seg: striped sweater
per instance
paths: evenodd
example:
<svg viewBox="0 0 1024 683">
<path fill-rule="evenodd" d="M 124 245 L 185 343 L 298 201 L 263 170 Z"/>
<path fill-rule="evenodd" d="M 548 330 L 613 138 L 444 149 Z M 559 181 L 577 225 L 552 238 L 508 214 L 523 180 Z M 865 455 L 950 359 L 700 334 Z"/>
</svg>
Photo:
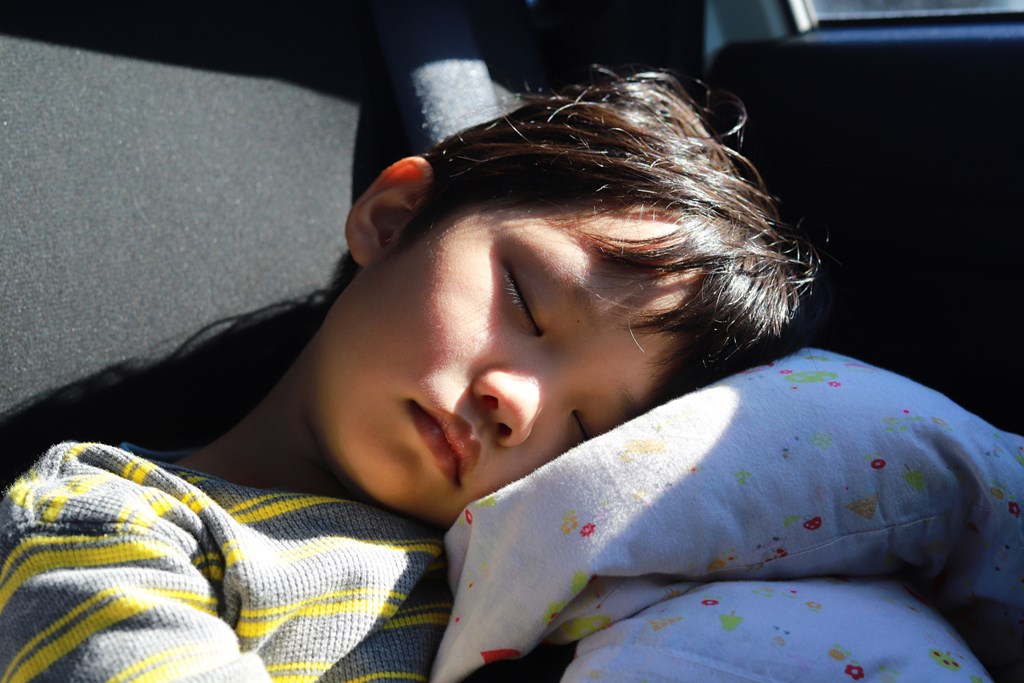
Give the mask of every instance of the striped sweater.
<svg viewBox="0 0 1024 683">
<path fill-rule="evenodd" d="M 110 446 L 68 443 L 54 447 L 9 490 L 0 507 L 0 681 L 267 681 L 425 681 L 452 603 L 443 575 L 441 538 L 427 527 L 372 507 L 331 498 L 242 487 L 174 466 L 160 466 Z"/>
</svg>

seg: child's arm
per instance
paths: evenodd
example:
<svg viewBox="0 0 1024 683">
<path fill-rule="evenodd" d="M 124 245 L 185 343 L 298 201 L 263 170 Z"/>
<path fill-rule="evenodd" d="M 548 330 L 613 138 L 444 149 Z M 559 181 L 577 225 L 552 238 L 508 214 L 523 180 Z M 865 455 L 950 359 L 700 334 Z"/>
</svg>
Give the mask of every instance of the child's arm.
<svg viewBox="0 0 1024 683">
<path fill-rule="evenodd" d="M 0 681 L 33 680 L 95 680 L 128 681 L 145 674 L 148 680 L 166 680 L 191 675 L 206 681 L 270 681 L 262 661 L 256 654 L 241 654 L 235 630 L 218 614 L 218 587 L 214 569 L 202 566 L 203 551 L 190 535 L 158 521 L 168 502 L 153 492 L 102 470 L 53 478 L 52 472 L 38 471 L 15 483 L 0 507 Z M 55 466 L 44 461 L 41 468 Z"/>
</svg>

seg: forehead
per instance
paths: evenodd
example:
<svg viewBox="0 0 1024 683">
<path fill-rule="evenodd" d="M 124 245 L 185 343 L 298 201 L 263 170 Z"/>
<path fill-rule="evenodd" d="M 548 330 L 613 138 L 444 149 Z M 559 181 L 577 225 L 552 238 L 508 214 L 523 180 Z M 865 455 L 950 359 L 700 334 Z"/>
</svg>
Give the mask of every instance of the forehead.
<svg viewBox="0 0 1024 683">
<path fill-rule="evenodd" d="M 580 304 L 611 306 L 621 315 L 654 314 L 676 309 L 692 295 L 700 275 L 688 273 L 668 273 L 652 268 L 630 267 L 608 255 L 612 251 L 643 251 L 671 241 L 678 234 L 679 225 L 642 210 L 614 213 L 527 206 L 508 207 L 494 204 L 466 206 L 440 221 L 430 240 L 435 246 L 452 245 L 452 236 L 469 233 L 493 242 L 496 249 L 511 247 L 545 263 L 552 273 L 574 285 L 572 293 Z"/>
<path fill-rule="evenodd" d="M 646 316 L 676 309 L 684 304 L 692 295 L 699 277 L 696 273 L 668 274 L 660 271 L 627 266 L 608 256 L 609 249 L 635 250 L 642 251 L 664 243 L 677 234 L 678 226 L 653 214 L 640 211 L 620 214 L 525 210 L 500 211 L 496 216 L 501 229 L 508 231 L 509 239 L 522 241 L 539 259 L 548 261 L 553 270 L 563 277 L 573 280 L 573 294 L 580 304 L 601 305 L 624 317 Z"/>
</svg>

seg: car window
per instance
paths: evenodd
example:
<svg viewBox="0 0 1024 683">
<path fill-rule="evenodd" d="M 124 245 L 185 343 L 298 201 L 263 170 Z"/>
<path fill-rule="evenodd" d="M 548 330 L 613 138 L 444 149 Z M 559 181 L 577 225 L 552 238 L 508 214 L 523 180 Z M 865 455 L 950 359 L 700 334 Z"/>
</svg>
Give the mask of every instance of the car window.
<svg viewBox="0 0 1024 683">
<path fill-rule="evenodd" d="M 1024 12 L 1024 0 L 811 0 L 819 21 L 841 21 L 846 20 L 923 17 L 949 15 L 996 14 L 1012 12 Z"/>
</svg>

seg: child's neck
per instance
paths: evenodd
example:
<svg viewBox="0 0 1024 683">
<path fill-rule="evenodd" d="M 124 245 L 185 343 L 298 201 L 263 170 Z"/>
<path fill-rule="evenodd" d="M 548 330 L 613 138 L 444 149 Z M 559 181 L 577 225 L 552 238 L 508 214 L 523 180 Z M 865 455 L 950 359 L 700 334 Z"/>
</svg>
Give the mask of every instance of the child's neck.
<svg viewBox="0 0 1024 683">
<path fill-rule="evenodd" d="M 344 488 L 330 472 L 320 465 L 316 445 L 301 418 L 296 392 L 302 357 L 284 376 L 265 398 L 237 424 L 224 435 L 176 463 L 237 484 L 262 488 L 286 489 L 304 493 L 337 497 L 349 497 Z"/>
</svg>

